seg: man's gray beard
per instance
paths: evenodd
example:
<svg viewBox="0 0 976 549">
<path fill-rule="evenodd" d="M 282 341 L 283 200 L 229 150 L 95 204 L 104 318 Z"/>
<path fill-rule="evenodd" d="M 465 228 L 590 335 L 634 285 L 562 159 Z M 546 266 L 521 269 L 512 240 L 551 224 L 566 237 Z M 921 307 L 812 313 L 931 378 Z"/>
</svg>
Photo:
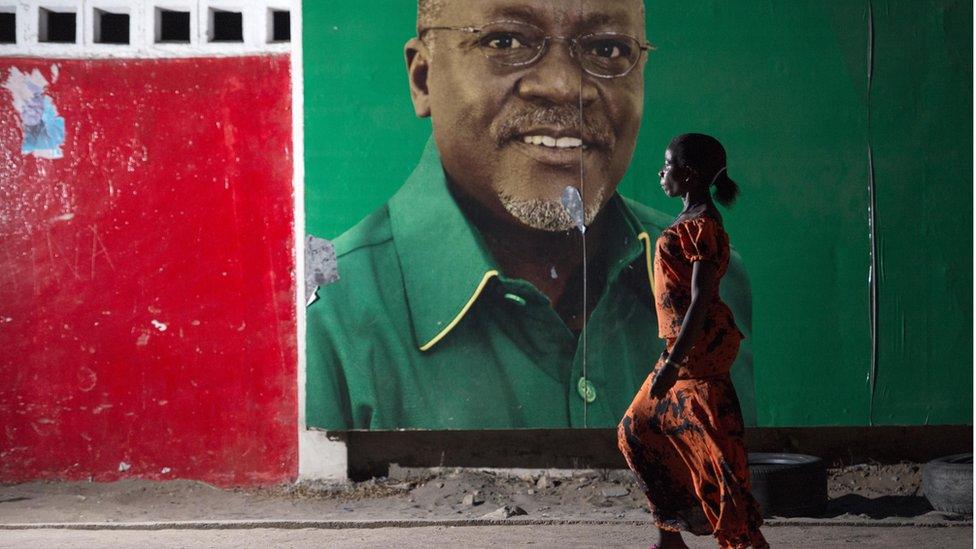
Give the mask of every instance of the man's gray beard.
<svg viewBox="0 0 976 549">
<path fill-rule="evenodd" d="M 520 199 L 506 193 L 501 193 L 499 197 L 505 210 L 522 223 L 532 228 L 552 232 L 558 232 L 571 230 L 575 228 L 575 224 L 569 212 L 559 200 L 541 199 Z M 599 206 L 585 208 L 585 225 L 590 225 L 599 211 Z M 603 190 L 595 201 L 597 205 L 603 204 Z"/>
</svg>

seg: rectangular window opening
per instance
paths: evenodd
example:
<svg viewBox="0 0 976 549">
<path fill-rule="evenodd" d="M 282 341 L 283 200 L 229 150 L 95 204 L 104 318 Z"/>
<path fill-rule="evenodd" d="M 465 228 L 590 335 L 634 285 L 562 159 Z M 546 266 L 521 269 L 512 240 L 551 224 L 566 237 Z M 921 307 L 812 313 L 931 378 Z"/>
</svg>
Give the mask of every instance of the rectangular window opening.
<svg viewBox="0 0 976 549">
<path fill-rule="evenodd" d="M 243 42 L 243 13 L 239 12 L 211 9 L 210 12 L 210 40 L 213 42 Z"/>
<path fill-rule="evenodd" d="M 16 43 L 16 13 L 12 11 L 3 11 L 3 8 L 0 8 L 0 44 L 12 44 Z"/>
<path fill-rule="evenodd" d="M 161 9 L 157 9 L 156 28 L 156 43 L 189 43 L 191 34 L 190 31 L 190 11 L 181 11 Z"/>
<path fill-rule="evenodd" d="M 290 12 L 287 10 L 271 10 L 271 22 L 272 26 L 271 39 L 272 42 L 290 42 Z"/>
<path fill-rule="evenodd" d="M 94 25 L 95 35 L 94 39 L 95 43 L 108 44 L 129 44 L 130 40 L 130 17 L 128 13 L 115 13 L 96 9 L 94 12 Z"/>
<path fill-rule="evenodd" d="M 59 12 L 42 8 L 39 11 L 39 41 L 51 43 L 77 43 L 76 30 L 77 14 L 72 11 Z"/>
</svg>

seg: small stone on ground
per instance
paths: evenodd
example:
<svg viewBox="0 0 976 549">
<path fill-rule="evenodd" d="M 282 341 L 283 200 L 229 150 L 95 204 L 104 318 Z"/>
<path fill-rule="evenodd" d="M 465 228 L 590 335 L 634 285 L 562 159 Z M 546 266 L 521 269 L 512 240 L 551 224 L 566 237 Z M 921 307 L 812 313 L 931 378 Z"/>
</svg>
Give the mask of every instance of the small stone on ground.
<svg viewBox="0 0 976 549">
<path fill-rule="evenodd" d="M 481 517 L 481 518 L 489 520 L 506 519 L 515 516 L 520 516 L 529 514 L 523 509 L 515 505 L 506 505 L 494 511 L 486 514 Z"/>
</svg>

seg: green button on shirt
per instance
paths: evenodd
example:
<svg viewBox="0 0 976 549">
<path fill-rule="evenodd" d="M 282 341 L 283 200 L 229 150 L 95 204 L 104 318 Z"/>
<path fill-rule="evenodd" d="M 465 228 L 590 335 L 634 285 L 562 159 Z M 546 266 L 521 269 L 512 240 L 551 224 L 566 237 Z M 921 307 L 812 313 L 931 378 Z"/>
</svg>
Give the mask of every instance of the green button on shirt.
<svg viewBox="0 0 976 549">
<path fill-rule="evenodd" d="M 436 148 L 431 140 L 413 174 L 388 203 L 335 240 L 340 280 L 319 289 L 307 312 L 307 421 L 309 426 L 333 430 L 364 429 L 477 429 L 615 427 L 664 347 L 659 338 L 648 271 L 653 241 L 670 218 L 616 195 L 610 201 L 612 228 L 606 242 L 611 260 L 607 286 L 587 323 L 585 373 L 582 340 L 569 331 L 543 294 L 525 280 L 509 278 L 500 272 L 474 227 L 467 221 L 449 193 Z M 742 329 L 748 334 L 748 286 L 739 289 L 722 287 Z M 725 279 L 745 279 L 736 256 Z M 751 354 L 742 352 L 739 361 L 751 370 Z"/>
</svg>

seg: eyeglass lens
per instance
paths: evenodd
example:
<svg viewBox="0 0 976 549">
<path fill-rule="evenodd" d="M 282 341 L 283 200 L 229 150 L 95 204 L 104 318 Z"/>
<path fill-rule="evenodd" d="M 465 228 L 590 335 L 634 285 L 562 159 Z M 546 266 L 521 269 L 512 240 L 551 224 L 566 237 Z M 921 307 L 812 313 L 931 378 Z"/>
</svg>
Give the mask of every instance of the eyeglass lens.
<svg viewBox="0 0 976 549">
<path fill-rule="evenodd" d="M 525 65 L 534 62 L 541 56 L 546 45 L 547 35 L 540 29 L 532 25 L 515 22 L 496 22 L 484 26 L 479 34 L 478 45 L 483 54 L 494 62 L 504 65 L 513 66 Z M 573 40 L 573 53 L 579 60 L 583 69 L 592 74 L 600 76 L 618 76 L 626 73 L 638 62 L 641 52 L 640 43 L 633 37 L 612 33 L 597 33 L 583 36 Z"/>
</svg>

